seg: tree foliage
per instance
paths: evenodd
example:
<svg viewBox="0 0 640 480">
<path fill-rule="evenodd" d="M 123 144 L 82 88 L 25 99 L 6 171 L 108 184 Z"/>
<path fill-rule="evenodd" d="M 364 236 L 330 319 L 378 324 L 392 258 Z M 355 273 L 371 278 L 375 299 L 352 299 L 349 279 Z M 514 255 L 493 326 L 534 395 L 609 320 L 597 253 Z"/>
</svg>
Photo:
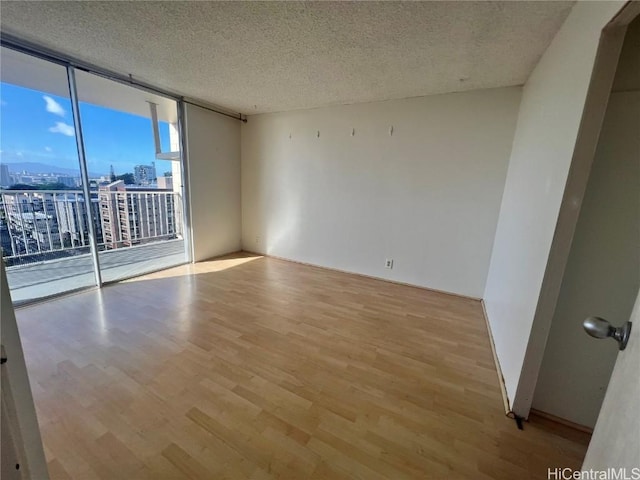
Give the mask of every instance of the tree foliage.
<svg viewBox="0 0 640 480">
<path fill-rule="evenodd" d="M 74 190 L 78 187 L 70 187 L 62 183 L 56 182 L 51 183 L 46 183 L 35 185 L 18 183 L 10 186 L 5 190 L 69 190 Z"/>
<path fill-rule="evenodd" d="M 126 174 L 119 175 L 115 178 L 118 180 L 122 180 L 127 185 L 132 185 L 136 183 L 135 180 L 133 173 L 124 173 Z"/>
<path fill-rule="evenodd" d="M 7 190 L 36 190 L 39 188 L 33 185 L 25 184 L 17 183 L 19 184 L 14 184 L 8 187 Z"/>
</svg>

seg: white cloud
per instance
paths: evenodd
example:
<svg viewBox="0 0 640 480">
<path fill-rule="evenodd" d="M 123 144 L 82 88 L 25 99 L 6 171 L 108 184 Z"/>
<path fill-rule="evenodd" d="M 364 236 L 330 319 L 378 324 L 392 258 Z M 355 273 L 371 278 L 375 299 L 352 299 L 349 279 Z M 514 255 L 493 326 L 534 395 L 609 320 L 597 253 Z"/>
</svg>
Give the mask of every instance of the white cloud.
<svg viewBox="0 0 640 480">
<path fill-rule="evenodd" d="M 47 146 L 43 148 L 45 149 L 44 150 L 47 152 L 52 152 L 52 148 L 48 146 Z"/>
<path fill-rule="evenodd" d="M 64 117 L 66 112 L 60 104 L 50 97 L 45 95 L 43 98 L 46 103 L 46 111 L 62 117 Z"/>
<path fill-rule="evenodd" d="M 63 122 L 56 122 L 56 125 L 53 127 L 49 127 L 49 131 L 53 133 L 59 133 L 71 137 L 75 135 L 75 132 L 74 127 Z"/>
</svg>

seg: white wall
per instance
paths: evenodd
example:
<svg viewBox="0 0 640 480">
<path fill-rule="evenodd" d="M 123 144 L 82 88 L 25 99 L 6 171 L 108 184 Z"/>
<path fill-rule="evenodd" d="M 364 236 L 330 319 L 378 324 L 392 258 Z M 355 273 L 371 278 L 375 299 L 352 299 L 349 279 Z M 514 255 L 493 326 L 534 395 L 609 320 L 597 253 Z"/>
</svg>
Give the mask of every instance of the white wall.
<svg viewBox="0 0 640 480">
<path fill-rule="evenodd" d="M 617 326 L 629 318 L 640 284 L 640 202 L 638 196 L 640 179 L 640 91 L 615 93 L 611 95 L 603 128 L 570 253 L 535 392 L 533 407 L 579 424 L 594 428 L 619 348 L 614 341 L 596 341 L 585 334 L 581 324 L 585 317 L 596 315 L 607 319 Z"/>
<path fill-rule="evenodd" d="M 594 315 L 609 319 L 615 325 L 621 324 L 630 316 L 640 283 L 640 103 L 640 16 L 628 27 L 605 117 L 562 284 L 535 392 L 533 407 L 588 427 L 594 428 L 618 353 L 616 342 L 596 342 L 585 334 L 581 325 L 585 317 Z"/>
<path fill-rule="evenodd" d="M 549 254 L 583 110 L 602 28 L 617 12 L 624 2 L 577 2 L 570 14 L 534 70 L 524 88 L 513 145 L 484 298 L 499 361 L 501 365 L 508 397 L 511 401 L 515 399 Z"/>
<path fill-rule="evenodd" d="M 243 249 L 475 297 L 482 297 L 514 130 L 521 89 L 513 87 L 373 103 L 252 116 L 242 128 L 242 187 Z M 383 268 L 386 257 L 394 260 L 393 270 Z"/>
<path fill-rule="evenodd" d="M 187 159 L 191 213 L 193 253 L 193 261 L 199 261 L 241 250 L 240 137 L 240 122 L 236 120 L 187 103 L 185 111 Z"/>
</svg>

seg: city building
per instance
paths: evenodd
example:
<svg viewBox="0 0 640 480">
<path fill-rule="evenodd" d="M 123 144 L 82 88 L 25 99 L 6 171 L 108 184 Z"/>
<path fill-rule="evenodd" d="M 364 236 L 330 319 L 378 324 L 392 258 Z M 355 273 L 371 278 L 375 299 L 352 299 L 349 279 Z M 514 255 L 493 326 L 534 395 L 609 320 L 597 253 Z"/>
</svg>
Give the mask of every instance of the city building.
<svg viewBox="0 0 640 480">
<path fill-rule="evenodd" d="M 162 189 L 173 190 L 173 177 L 171 176 L 159 176 L 161 177 L 157 177 L 157 185 L 158 189 Z"/>
<path fill-rule="evenodd" d="M 107 185 L 101 185 L 98 190 L 101 221 L 101 228 L 106 249 L 113 249 L 125 246 L 131 246 L 161 239 L 175 238 L 176 232 L 176 206 L 173 192 L 169 190 L 143 188 L 136 186 L 125 185 L 122 179 Z"/>
<path fill-rule="evenodd" d="M 136 165 L 134 168 L 134 177 L 137 185 L 149 185 L 153 184 L 156 180 L 156 172 L 155 161 L 150 165 Z"/>
<path fill-rule="evenodd" d="M 8 166 L 7 164 L 0 164 L 0 187 L 6 187 L 11 185 L 11 178 Z"/>
<path fill-rule="evenodd" d="M 64 174 L 50 173 L 33 173 L 25 171 L 19 172 L 12 174 L 8 169 L 8 165 L 0 165 L 2 177 L 2 182 L 0 186 L 6 187 L 15 184 L 35 185 L 52 184 L 61 184 L 65 187 L 70 187 L 72 188 L 80 186 L 81 182 L 79 177 Z"/>
<path fill-rule="evenodd" d="M 8 224 L 3 221 L 0 221 L 0 246 L 2 250 L 2 257 L 9 256 L 14 254 L 15 249 L 9 230 Z"/>
<path fill-rule="evenodd" d="M 92 214 L 90 219 L 87 214 L 83 193 L 77 191 L 67 192 L 27 191 L 4 191 L 2 195 L 2 211 L 7 229 L 6 235 L 11 240 L 3 243 L 4 251 L 11 256 L 25 254 L 47 253 L 54 250 L 89 246 L 89 222 L 94 221 L 97 242 L 102 243 L 102 225 L 97 194 L 91 198 L 91 206 Z"/>
<path fill-rule="evenodd" d="M 58 175 L 56 178 L 55 182 L 63 185 L 66 187 L 74 187 L 79 186 L 79 178 L 67 175 Z"/>
<path fill-rule="evenodd" d="M 51 212 L 51 204 L 45 202 L 42 196 L 37 196 L 31 193 L 6 193 L 2 193 L 2 204 L 4 212 L 4 221 L 10 239 L 11 255 L 35 254 L 57 248 L 60 244 L 56 217 Z M 9 247 L 6 252 L 9 253 Z"/>
<path fill-rule="evenodd" d="M 56 194 L 53 203 L 55 207 L 59 231 L 61 235 L 61 243 L 66 247 L 89 246 L 89 222 L 93 221 L 95 226 L 96 236 L 98 244 L 103 242 L 102 226 L 99 200 L 98 196 L 92 196 L 91 201 L 91 219 L 87 216 L 86 206 L 83 193 L 66 193 Z"/>
</svg>

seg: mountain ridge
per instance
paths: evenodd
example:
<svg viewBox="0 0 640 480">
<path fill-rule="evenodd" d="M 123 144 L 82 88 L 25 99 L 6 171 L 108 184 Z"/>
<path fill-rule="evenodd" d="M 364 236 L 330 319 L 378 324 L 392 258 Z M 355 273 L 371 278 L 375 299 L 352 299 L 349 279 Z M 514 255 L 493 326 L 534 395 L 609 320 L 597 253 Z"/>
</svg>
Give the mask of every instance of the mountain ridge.
<svg viewBox="0 0 640 480">
<path fill-rule="evenodd" d="M 0 162 L 0 163 L 8 166 L 10 172 L 15 173 L 26 171 L 30 174 L 40 174 L 49 173 L 67 175 L 78 177 L 80 176 L 80 169 L 75 169 L 50 165 L 37 162 L 26 162 Z M 99 177 L 108 174 L 104 173 L 89 172 L 89 177 Z"/>
</svg>

